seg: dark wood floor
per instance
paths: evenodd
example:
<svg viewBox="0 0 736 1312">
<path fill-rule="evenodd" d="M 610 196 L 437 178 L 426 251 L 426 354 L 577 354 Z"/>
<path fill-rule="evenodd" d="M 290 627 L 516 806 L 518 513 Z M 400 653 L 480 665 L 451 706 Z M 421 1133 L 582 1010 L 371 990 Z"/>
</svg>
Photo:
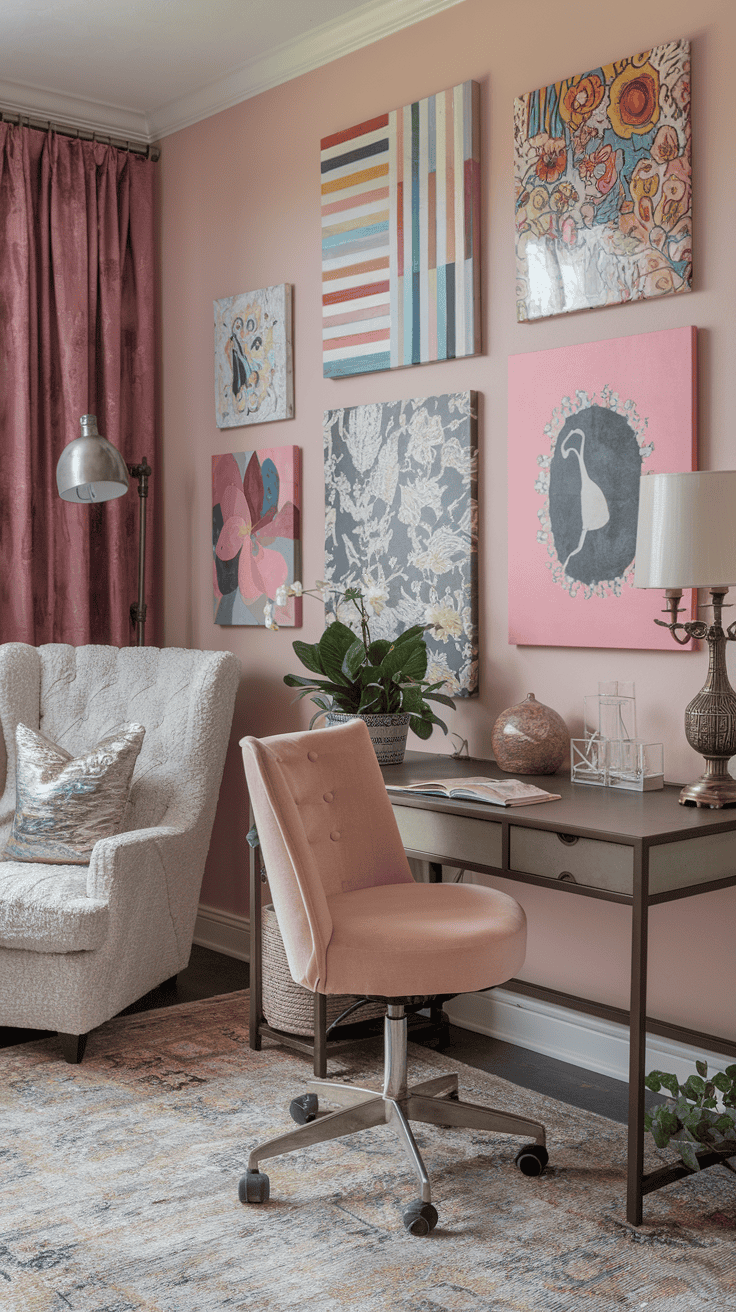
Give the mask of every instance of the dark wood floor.
<svg viewBox="0 0 736 1312">
<path fill-rule="evenodd" d="M 623 1123 L 627 1120 L 628 1087 L 625 1083 L 474 1032 L 450 1026 L 450 1045 L 447 1051 L 454 1058 L 476 1068 L 489 1071 L 522 1087 L 537 1091 L 572 1105 L 589 1110 Z M 200 999 L 248 988 L 248 967 L 246 963 L 194 945 L 189 966 L 179 974 L 175 989 L 157 988 L 129 1008 L 127 1012 L 146 1010 Z M 0 1048 L 48 1036 L 48 1032 L 0 1027 Z M 653 1095 L 647 1095 L 654 1101 L 660 1101 Z"/>
</svg>

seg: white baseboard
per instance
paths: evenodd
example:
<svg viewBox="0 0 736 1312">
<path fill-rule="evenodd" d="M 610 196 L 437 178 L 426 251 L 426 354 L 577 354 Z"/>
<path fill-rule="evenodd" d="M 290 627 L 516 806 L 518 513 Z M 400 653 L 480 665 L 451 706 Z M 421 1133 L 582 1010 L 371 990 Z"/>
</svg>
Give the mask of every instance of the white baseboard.
<svg viewBox="0 0 736 1312">
<path fill-rule="evenodd" d="M 626 1026 L 523 995 L 504 988 L 498 988 L 482 992 L 462 995 L 444 1004 L 451 1024 L 500 1039 L 576 1066 L 628 1082 L 628 1030 Z M 649 1034 L 646 1047 L 646 1070 L 660 1069 L 674 1072 L 682 1082 L 695 1071 L 695 1059 L 706 1060 L 712 1072 L 733 1063 L 733 1057 L 694 1049 L 683 1043 Z"/>
<path fill-rule="evenodd" d="M 451 1022 L 459 1027 L 511 1043 L 588 1070 L 624 1081 L 628 1081 L 628 1031 L 625 1026 L 526 996 L 502 987 L 483 992 L 460 995 L 444 1005 Z M 195 927 L 194 943 L 242 961 L 249 961 L 249 918 L 200 904 Z M 693 1049 L 685 1044 L 653 1035 L 647 1035 L 646 1068 L 673 1071 L 682 1082 L 695 1071 L 695 1059 L 707 1060 L 710 1070 L 722 1069 L 734 1061 L 730 1056 Z"/>
<path fill-rule="evenodd" d="M 250 953 L 250 923 L 248 917 L 223 911 L 200 903 L 196 921 L 193 942 L 198 945 L 243 961 L 249 961 Z"/>
</svg>

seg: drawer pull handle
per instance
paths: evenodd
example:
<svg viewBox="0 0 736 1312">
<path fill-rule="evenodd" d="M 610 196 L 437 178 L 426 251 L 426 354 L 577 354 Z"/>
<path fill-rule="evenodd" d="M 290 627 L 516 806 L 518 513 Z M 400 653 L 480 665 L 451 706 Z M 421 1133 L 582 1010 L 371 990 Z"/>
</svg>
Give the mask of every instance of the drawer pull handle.
<svg viewBox="0 0 736 1312">
<path fill-rule="evenodd" d="M 574 875 L 569 871 L 564 870 L 560 873 L 557 880 L 561 881 L 573 883 L 577 883 Z"/>
<path fill-rule="evenodd" d="M 567 846 L 574 846 L 579 840 L 579 835 L 576 835 L 564 833 L 558 833 L 557 836 L 560 842 Z"/>
</svg>

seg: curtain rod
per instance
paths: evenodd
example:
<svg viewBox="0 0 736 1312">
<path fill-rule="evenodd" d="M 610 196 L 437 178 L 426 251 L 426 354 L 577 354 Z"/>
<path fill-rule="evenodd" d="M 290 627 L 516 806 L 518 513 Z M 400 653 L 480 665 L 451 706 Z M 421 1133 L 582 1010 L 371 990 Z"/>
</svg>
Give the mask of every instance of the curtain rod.
<svg viewBox="0 0 736 1312">
<path fill-rule="evenodd" d="M 62 125 L 49 120 L 23 114 L 0 110 L 0 123 L 6 122 L 12 125 L 45 131 L 50 130 L 58 134 L 81 140 L 106 144 L 133 154 L 141 155 L 155 163 L 159 160 L 161 152 L 159 146 L 134 142 L 114 137 L 109 134 L 82 128 Z"/>
</svg>

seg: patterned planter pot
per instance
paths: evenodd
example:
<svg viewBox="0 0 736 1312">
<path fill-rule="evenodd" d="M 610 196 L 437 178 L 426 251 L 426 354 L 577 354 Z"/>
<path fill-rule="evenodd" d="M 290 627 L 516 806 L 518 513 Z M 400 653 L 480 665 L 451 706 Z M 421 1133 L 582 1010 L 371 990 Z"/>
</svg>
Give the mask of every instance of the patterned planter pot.
<svg viewBox="0 0 736 1312">
<path fill-rule="evenodd" d="M 380 765 L 399 764 L 403 762 L 405 751 L 410 717 L 409 713 L 389 714 L 370 714 L 356 715 L 331 711 L 327 714 L 326 723 L 332 726 L 346 723 L 355 718 L 363 720 L 366 724 Z"/>
</svg>

